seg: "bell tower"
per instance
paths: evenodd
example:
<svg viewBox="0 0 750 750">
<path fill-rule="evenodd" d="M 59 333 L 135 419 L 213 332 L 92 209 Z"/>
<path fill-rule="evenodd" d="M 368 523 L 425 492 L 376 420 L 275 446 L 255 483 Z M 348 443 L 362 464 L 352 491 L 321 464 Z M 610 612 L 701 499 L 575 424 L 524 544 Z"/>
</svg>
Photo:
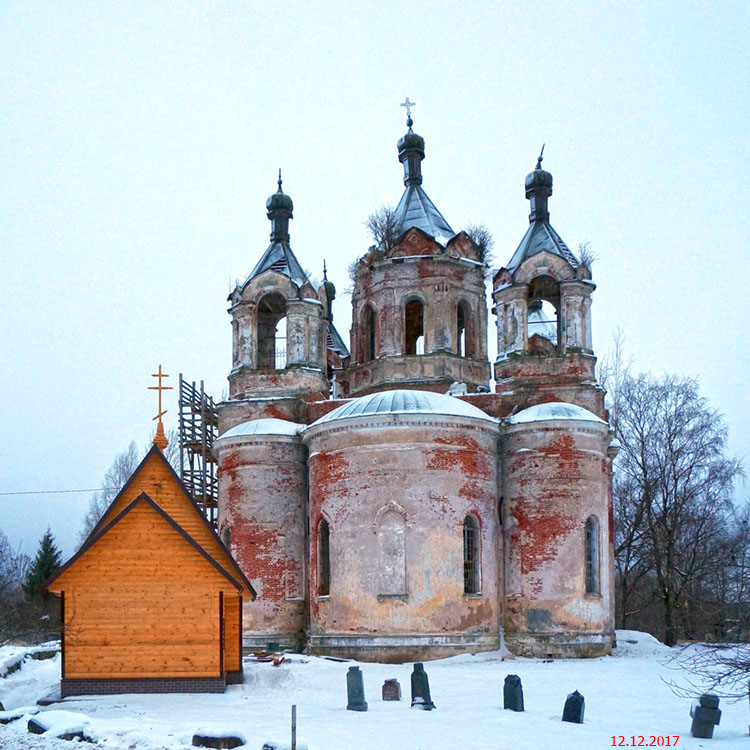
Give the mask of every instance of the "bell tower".
<svg viewBox="0 0 750 750">
<path fill-rule="evenodd" d="M 398 142 L 398 157 L 404 168 L 404 192 L 393 215 L 387 217 L 389 230 L 379 245 L 374 245 L 354 266 L 353 316 L 349 376 L 350 395 L 359 396 L 376 391 L 395 388 L 408 388 L 444 392 L 455 382 L 463 383 L 469 392 L 488 388 L 490 374 L 486 347 L 487 313 L 484 281 L 485 269 L 482 253 L 465 232 L 455 233 L 422 187 L 422 162 L 425 156 L 425 139 L 414 132 L 410 108 L 413 104 L 407 100 L 407 132 Z"/>
<path fill-rule="evenodd" d="M 229 376 L 229 401 L 253 398 L 293 399 L 310 393 L 328 395 L 326 355 L 327 330 L 330 319 L 329 289 L 321 286 L 322 302 L 290 246 L 289 223 L 293 215 L 293 201 L 282 189 L 282 181 L 279 173 L 278 189 L 266 202 L 267 215 L 271 223 L 270 244 L 244 283 L 236 287 L 229 297 L 232 320 L 232 369 Z"/>
<path fill-rule="evenodd" d="M 547 401 L 563 401 L 579 405 L 597 414 L 603 414 L 603 391 L 595 382 L 595 359 L 592 347 L 591 320 L 591 300 L 595 288 L 588 265 L 576 258 L 549 222 L 548 200 L 552 193 L 553 176 L 541 166 L 543 157 L 540 153 L 535 169 L 525 178 L 526 197 L 530 202 L 529 227 L 507 266 L 497 272 L 493 280 L 493 311 L 497 318 L 497 336 L 498 352 L 494 370 L 498 391 L 511 395 L 520 408 Z"/>
</svg>

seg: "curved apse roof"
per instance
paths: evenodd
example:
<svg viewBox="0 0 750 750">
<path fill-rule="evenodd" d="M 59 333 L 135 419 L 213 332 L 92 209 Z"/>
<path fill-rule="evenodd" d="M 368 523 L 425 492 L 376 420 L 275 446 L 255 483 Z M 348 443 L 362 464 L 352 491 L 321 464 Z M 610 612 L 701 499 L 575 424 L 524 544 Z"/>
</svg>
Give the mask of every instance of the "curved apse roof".
<svg viewBox="0 0 750 750">
<path fill-rule="evenodd" d="M 595 422 L 606 425 L 607 423 L 588 410 L 576 405 L 564 402 L 548 402 L 527 408 L 509 417 L 507 421 L 511 424 L 521 424 L 533 422 L 558 420 Z"/>
<path fill-rule="evenodd" d="M 333 410 L 313 423 L 310 427 L 349 418 L 390 414 L 425 414 L 444 415 L 478 419 L 496 423 L 496 420 L 471 404 L 454 397 L 427 391 L 401 390 L 389 390 L 368 395 L 354 399 Z"/>
<path fill-rule="evenodd" d="M 263 418 L 261 419 L 251 420 L 237 425 L 224 433 L 217 438 L 214 443 L 225 439 L 257 435 L 271 435 L 296 436 L 304 426 L 300 424 L 275 418 Z"/>
</svg>

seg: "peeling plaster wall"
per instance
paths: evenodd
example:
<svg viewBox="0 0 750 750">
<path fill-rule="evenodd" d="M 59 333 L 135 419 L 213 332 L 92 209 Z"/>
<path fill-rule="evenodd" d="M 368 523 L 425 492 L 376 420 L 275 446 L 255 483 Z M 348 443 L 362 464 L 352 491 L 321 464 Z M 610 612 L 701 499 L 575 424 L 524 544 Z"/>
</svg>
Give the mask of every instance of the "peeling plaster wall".
<svg viewBox="0 0 750 750">
<path fill-rule="evenodd" d="M 245 436 L 217 447 L 219 466 L 219 534 L 229 530 L 231 552 L 256 590 L 258 598 L 253 602 L 245 602 L 243 617 L 244 628 L 243 641 L 244 646 L 265 646 L 268 641 L 276 641 L 285 646 L 298 647 L 303 643 L 306 624 L 305 601 L 305 545 L 307 486 L 306 449 L 298 438 L 267 435 Z"/>
<path fill-rule="evenodd" d="M 606 426 L 593 423 L 550 421 L 509 426 L 503 437 L 505 568 L 505 631 L 509 646 L 518 652 L 537 655 L 586 656 L 609 653 L 613 631 L 611 615 L 612 580 L 610 574 L 612 563 L 609 525 L 611 465 L 607 450 L 610 438 Z M 587 595 L 585 583 L 585 521 L 592 515 L 597 517 L 600 593 Z"/>
<path fill-rule="evenodd" d="M 327 423 L 312 430 L 306 438 L 310 449 L 310 646 L 315 652 L 397 661 L 436 657 L 459 651 L 497 649 L 500 619 L 498 586 L 497 429 L 492 423 L 437 417 L 387 415 L 345 423 Z M 463 521 L 470 512 L 478 518 L 480 527 L 481 595 L 463 595 Z M 330 525 L 330 596 L 318 596 L 318 562 L 317 527 L 323 517 Z M 403 560 L 399 560 L 398 517 L 403 520 Z M 403 592 L 395 591 L 403 575 Z M 384 572 L 384 540 L 388 547 Z"/>
</svg>

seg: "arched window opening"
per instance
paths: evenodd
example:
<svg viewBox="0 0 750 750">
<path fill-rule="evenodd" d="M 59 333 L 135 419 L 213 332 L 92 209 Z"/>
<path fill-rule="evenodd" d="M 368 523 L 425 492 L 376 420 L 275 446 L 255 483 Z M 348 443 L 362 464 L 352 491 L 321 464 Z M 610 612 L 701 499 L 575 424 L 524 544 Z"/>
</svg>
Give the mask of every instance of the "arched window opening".
<svg viewBox="0 0 750 750">
<path fill-rule="evenodd" d="M 229 527 L 224 527 L 221 534 L 221 538 L 222 542 L 227 549 L 230 549 L 231 541 L 231 536 Z"/>
<path fill-rule="evenodd" d="M 587 594 L 600 594 L 599 560 L 599 536 L 597 519 L 593 516 L 587 519 L 585 526 L 585 590 Z"/>
<path fill-rule="evenodd" d="M 362 362 L 368 362 L 373 360 L 375 356 L 375 315 L 372 307 L 366 305 L 363 311 L 361 329 L 362 345 Z"/>
<path fill-rule="evenodd" d="M 415 355 L 424 354 L 424 335 L 423 306 L 420 300 L 412 300 L 406 304 L 405 311 L 405 355 Z"/>
<path fill-rule="evenodd" d="M 544 350 L 547 348 L 541 338 L 556 347 L 560 339 L 558 310 L 560 302 L 559 285 L 551 276 L 541 276 L 534 279 L 529 286 L 529 290 L 527 302 L 527 331 L 530 349 Z M 540 337 L 532 342 L 534 336 Z"/>
<path fill-rule="evenodd" d="M 287 362 L 287 319 L 285 316 L 276 323 L 274 342 L 274 359 L 275 369 L 285 369 Z"/>
<path fill-rule="evenodd" d="M 466 302 L 460 302 L 457 307 L 456 321 L 457 337 L 457 355 L 463 357 L 467 357 L 473 354 L 469 332 L 470 308 Z"/>
<path fill-rule="evenodd" d="M 286 301 L 280 293 L 272 293 L 262 298 L 258 305 L 258 366 L 262 369 L 284 369 L 286 365 Z"/>
<path fill-rule="evenodd" d="M 330 531 L 328 522 L 324 519 L 320 521 L 318 528 L 318 596 L 326 596 L 330 595 Z"/>
<path fill-rule="evenodd" d="M 463 546 L 464 594 L 474 594 L 479 593 L 480 589 L 479 582 L 479 530 L 477 520 L 473 515 L 467 515 L 464 521 L 463 528 Z"/>
</svg>

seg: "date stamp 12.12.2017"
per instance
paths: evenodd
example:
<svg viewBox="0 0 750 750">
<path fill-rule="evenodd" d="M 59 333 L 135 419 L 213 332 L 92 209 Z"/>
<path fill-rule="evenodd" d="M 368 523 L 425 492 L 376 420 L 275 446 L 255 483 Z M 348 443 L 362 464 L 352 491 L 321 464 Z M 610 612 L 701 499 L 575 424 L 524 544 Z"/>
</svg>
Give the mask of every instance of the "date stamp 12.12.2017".
<svg viewBox="0 0 750 750">
<path fill-rule="evenodd" d="M 611 737 L 613 747 L 673 747 L 677 745 L 679 739 L 679 735 L 634 735 L 628 736 L 616 735 Z"/>
</svg>

